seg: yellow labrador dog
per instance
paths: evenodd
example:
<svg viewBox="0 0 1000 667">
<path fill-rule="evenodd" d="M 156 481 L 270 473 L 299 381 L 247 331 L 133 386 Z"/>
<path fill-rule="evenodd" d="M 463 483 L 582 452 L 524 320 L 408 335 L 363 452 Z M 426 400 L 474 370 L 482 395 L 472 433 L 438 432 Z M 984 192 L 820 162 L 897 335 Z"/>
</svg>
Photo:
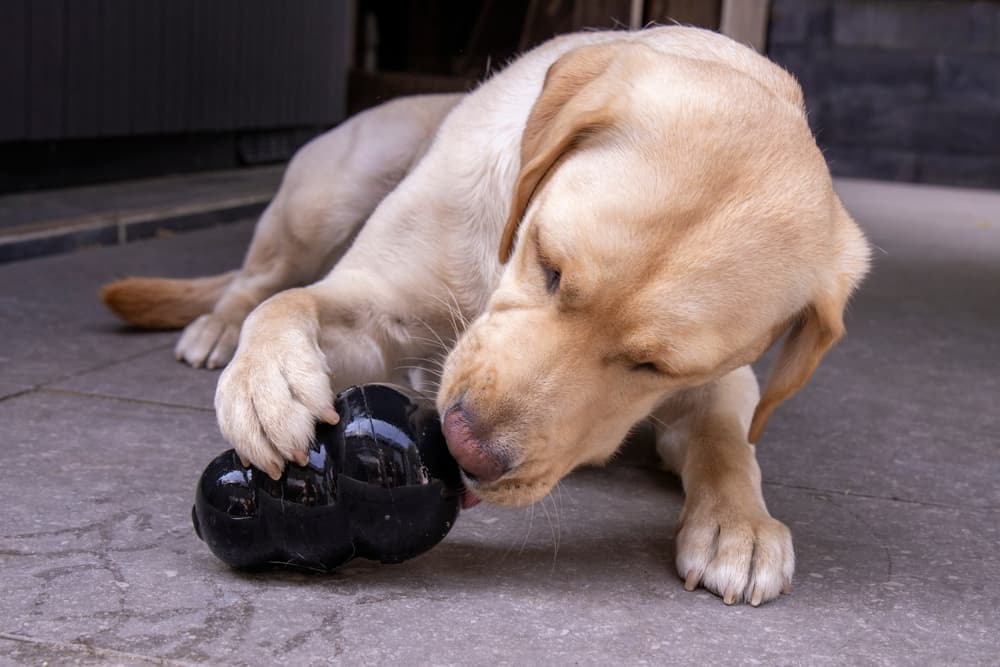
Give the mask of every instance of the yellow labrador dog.
<svg viewBox="0 0 1000 667">
<path fill-rule="evenodd" d="M 653 415 L 662 459 L 681 476 L 686 494 L 676 545 L 676 565 L 689 591 L 700 584 L 730 602 L 767 602 L 789 586 L 795 565 L 790 534 L 765 508 L 754 446 L 774 408 L 802 386 L 843 331 L 842 310 L 868 268 L 869 246 L 832 189 L 828 169 L 807 125 L 800 88 L 784 70 L 723 36 L 689 27 L 664 27 L 635 32 L 588 32 L 557 38 L 528 53 L 465 97 L 435 96 L 400 100 L 360 115 L 309 146 L 293 161 L 280 191 L 259 225 L 243 269 L 233 274 L 193 281 L 126 280 L 105 288 L 105 301 L 127 319 L 148 325 L 189 324 L 177 347 L 177 356 L 195 366 L 227 366 L 219 381 L 215 402 L 221 431 L 245 460 L 278 477 L 286 460 L 303 461 L 316 420 L 338 421 L 331 405 L 334 389 L 356 382 L 398 379 L 416 358 L 432 363 L 448 347 L 436 395 L 448 444 L 464 471 L 468 499 L 520 506 L 537 501 L 576 466 L 607 462 L 634 424 Z M 762 394 L 748 365 L 786 335 Z M 355 240 L 326 277 L 306 287 L 288 288 L 315 280 L 360 226 Z"/>
</svg>

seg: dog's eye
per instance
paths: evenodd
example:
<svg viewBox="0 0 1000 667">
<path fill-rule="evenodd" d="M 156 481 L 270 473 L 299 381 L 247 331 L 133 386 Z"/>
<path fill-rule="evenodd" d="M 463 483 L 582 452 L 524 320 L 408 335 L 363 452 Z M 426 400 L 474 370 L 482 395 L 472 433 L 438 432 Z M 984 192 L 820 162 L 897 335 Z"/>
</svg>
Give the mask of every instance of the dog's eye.
<svg viewBox="0 0 1000 667">
<path fill-rule="evenodd" d="M 544 276 L 547 291 L 551 294 L 553 294 L 558 290 L 561 278 L 561 273 L 560 271 L 545 264 L 542 264 L 542 268 Z"/>
<path fill-rule="evenodd" d="M 645 362 L 643 363 L 638 363 L 633 365 L 632 368 L 633 371 L 640 372 L 661 373 L 660 369 L 659 369 L 655 363 L 651 362 Z"/>
</svg>

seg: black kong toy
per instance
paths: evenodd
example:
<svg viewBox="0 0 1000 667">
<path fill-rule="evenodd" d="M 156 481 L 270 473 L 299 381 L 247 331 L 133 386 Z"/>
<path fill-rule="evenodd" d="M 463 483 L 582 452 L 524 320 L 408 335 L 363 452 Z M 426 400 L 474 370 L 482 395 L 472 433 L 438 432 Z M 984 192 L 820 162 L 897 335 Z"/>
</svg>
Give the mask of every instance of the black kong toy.
<svg viewBox="0 0 1000 667">
<path fill-rule="evenodd" d="M 318 424 L 307 466 L 289 464 L 277 482 L 255 468 L 244 468 L 234 450 L 227 451 L 210 463 L 199 481 L 192 515 L 195 531 L 217 557 L 236 568 L 255 568 L 270 565 L 284 565 L 330 571 L 357 556 L 396 564 L 426 551 L 443 539 L 458 516 L 463 489 L 457 465 L 448 451 L 433 403 L 410 391 L 390 385 L 372 384 L 352 387 L 339 394 L 334 405 L 341 419 L 338 425 Z"/>
</svg>

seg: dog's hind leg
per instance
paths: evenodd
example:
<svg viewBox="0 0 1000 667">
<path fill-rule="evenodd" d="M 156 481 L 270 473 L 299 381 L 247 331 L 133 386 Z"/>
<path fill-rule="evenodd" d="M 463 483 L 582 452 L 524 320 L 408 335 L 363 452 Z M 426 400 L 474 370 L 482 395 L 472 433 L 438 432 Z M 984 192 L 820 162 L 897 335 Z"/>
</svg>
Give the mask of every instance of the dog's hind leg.
<svg viewBox="0 0 1000 667">
<path fill-rule="evenodd" d="M 280 191 L 260 221 L 242 268 L 210 312 L 189 324 L 175 348 L 176 357 L 195 367 L 219 368 L 229 362 L 237 346 L 241 325 L 250 311 L 267 298 L 284 289 L 309 284 L 326 273 L 350 243 L 371 212 L 421 157 L 444 117 L 460 97 L 455 95 L 406 98 L 391 102 L 357 116 L 303 148 L 289 166 Z"/>
<path fill-rule="evenodd" d="M 289 164 L 278 192 L 260 219 L 242 267 L 232 274 L 191 280 L 130 278 L 105 286 L 101 296 L 108 307 L 128 322 L 150 328 L 173 328 L 187 325 L 174 350 L 177 358 L 193 366 L 215 368 L 225 365 L 232 358 L 244 319 L 255 306 L 279 291 L 313 282 L 326 273 L 349 244 L 372 211 L 422 156 L 444 117 L 462 96 L 458 95 L 431 95 L 398 99 L 361 113 L 304 146 Z"/>
</svg>

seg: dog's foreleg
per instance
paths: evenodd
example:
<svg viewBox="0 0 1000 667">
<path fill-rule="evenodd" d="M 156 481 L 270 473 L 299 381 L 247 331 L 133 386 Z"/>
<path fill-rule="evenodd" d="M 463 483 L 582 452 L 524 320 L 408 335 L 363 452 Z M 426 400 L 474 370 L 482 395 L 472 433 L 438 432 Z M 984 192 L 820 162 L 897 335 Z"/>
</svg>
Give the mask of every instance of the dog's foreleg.
<svg viewBox="0 0 1000 667">
<path fill-rule="evenodd" d="M 338 267 L 327 278 L 309 287 L 287 290 L 268 299 L 252 312 L 244 324 L 236 354 L 219 379 L 215 402 L 221 432 L 243 459 L 277 478 L 287 460 L 302 461 L 312 437 L 316 420 L 336 422 L 338 417 L 332 410 L 334 391 L 352 384 L 390 380 L 402 359 L 427 352 L 426 323 L 444 319 L 435 299 L 421 299 L 411 291 L 420 280 L 413 277 L 406 284 L 392 281 L 390 270 L 355 271 Z"/>
<path fill-rule="evenodd" d="M 759 393 L 756 380 L 750 367 L 743 367 L 708 385 L 691 390 L 669 400 L 654 413 L 658 451 L 668 467 L 680 475 L 686 493 L 676 539 L 676 566 L 689 591 L 700 585 L 722 597 L 727 604 L 745 601 L 755 606 L 772 599 L 789 588 L 794 568 L 794 555 L 790 533 L 784 525 L 770 516 L 761 493 L 761 473 L 755 457 L 755 449 L 747 440 L 748 428 Z"/>
</svg>

